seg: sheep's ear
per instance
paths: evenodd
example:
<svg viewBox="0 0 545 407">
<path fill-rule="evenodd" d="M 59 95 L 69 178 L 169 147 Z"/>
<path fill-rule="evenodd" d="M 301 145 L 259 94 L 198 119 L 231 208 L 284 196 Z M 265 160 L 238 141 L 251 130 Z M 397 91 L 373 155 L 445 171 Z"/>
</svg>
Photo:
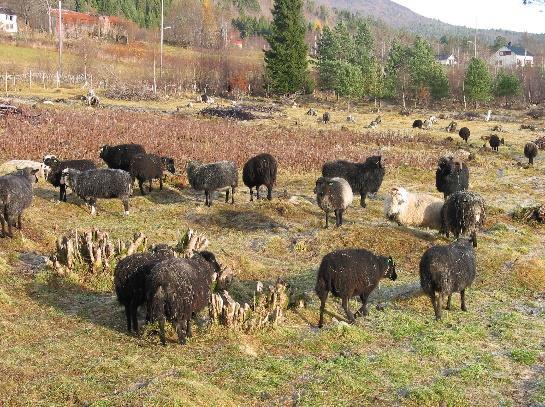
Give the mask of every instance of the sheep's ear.
<svg viewBox="0 0 545 407">
<path fill-rule="evenodd" d="M 391 266 L 395 266 L 395 263 L 392 257 L 390 255 L 388 259 L 388 264 Z"/>
<path fill-rule="evenodd" d="M 33 171 L 32 169 L 32 174 L 35 174 L 39 172 L 41 170 L 39 169 L 34 169 Z"/>
</svg>

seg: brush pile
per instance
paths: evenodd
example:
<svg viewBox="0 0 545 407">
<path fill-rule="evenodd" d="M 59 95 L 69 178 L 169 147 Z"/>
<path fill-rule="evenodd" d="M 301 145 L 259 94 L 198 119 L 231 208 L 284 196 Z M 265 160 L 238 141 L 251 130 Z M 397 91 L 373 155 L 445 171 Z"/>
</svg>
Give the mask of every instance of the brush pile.
<svg viewBox="0 0 545 407">
<path fill-rule="evenodd" d="M 200 114 L 204 116 L 212 117 L 216 117 L 240 121 L 245 121 L 256 120 L 258 117 L 252 113 L 241 108 L 235 107 L 209 107 L 201 110 Z"/>
<path fill-rule="evenodd" d="M 545 204 L 536 206 L 524 208 L 517 211 L 513 214 L 513 218 L 519 220 L 527 222 L 532 222 L 545 223 Z"/>
</svg>

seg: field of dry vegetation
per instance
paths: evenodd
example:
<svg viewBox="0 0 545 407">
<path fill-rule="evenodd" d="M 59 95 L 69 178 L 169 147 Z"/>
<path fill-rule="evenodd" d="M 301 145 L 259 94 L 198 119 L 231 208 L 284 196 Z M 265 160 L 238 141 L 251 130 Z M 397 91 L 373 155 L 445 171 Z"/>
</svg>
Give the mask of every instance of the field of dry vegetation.
<svg viewBox="0 0 545 407">
<path fill-rule="evenodd" d="M 355 106 L 355 123 L 346 123 L 346 113 L 329 105 L 334 120 L 327 126 L 304 114 L 310 105 L 322 112 L 327 106 L 308 102 L 297 108 L 277 106 L 270 118 L 246 122 L 204 118 L 198 112 L 204 104 L 176 110 L 174 106 L 186 106 L 190 99 L 180 99 L 150 108 L 143 103 L 95 109 L 61 103 L 54 106 L 22 104 L 24 114 L 0 117 L 0 159 L 39 159 L 49 152 L 64 158 L 90 158 L 99 162 L 98 151 L 103 144 L 134 142 L 143 144 L 147 151 L 174 156 L 179 174 L 168 182 L 166 190 L 131 198 L 131 215 L 124 218 L 120 201 L 99 201 L 98 216 L 92 218 L 79 199 L 69 195 L 68 203 L 58 203 L 58 192 L 42 181 L 36 188 L 33 206 L 24 214 L 24 230 L 13 239 L 0 240 L 0 405 L 397 405 L 420 406 L 544 405 L 545 393 L 545 227 L 512 219 L 512 213 L 522 207 L 545 203 L 545 153 L 541 151 L 533 168 L 522 168 L 524 144 L 545 134 L 541 131 L 519 130 L 522 123 L 545 127 L 545 121 L 531 119 L 522 111 L 494 112 L 511 121 L 457 121 L 459 127 L 467 125 L 473 134 L 466 145 L 454 134 L 454 141 L 446 141 L 446 118 L 429 131 L 411 129 L 412 120 L 441 112 L 417 111 L 409 117 L 399 116 L 397 107 L 385 108 L 381 127 L 371 131 L 364 127 L 377 115 L 370 106 Z M 124 314 L 112 290 L 112 273 L 58 275 L 42 265 L 38 255 L 50 255 L 57 237 L 70 229 L 106 229 L 113 237 L 125 239 L 142 230 L 153 243 L 175 243 L 184 230 L 191 227 L 209 237 L 211 250 L 237 273 L 231 294 L 248 300 L 256 281 L 273 282 L 278 276 L 309 298 L 306 308 L 290 310 L 278 328 L 249 334 L 201 325 L 186 346 L 177 345 L 172 331 L 166 348 L 149 331 L 140 337 L 126 334 Z M 383 218 L 382 202 L 389 188 L 400 185 L 410 190 L 435 193 L 434 172 L 437 159 L 444 154 L 463 154 L 460 149 L 470 152 L 471 188 L 487 201 L 487 223 L 479 242 L 477 279 L 467 295 L 469 312 L 461 313 L 457 296 L 454 310 L 444 312 L 442 322 L 435 322 L 429 300 L 419 294 L 418 261 L 427 247 L 448 242 L 434 232 L 397 226 Z M 316 271 L 323 254 L 344 247 L 362 247 L 396 259 L 399 280 L 383 282 L 372 298 L 369 316 L 353 325 L 345 324 L 339 301 L 328 300 L 325 328 L 316 328 L 319 303 L 313 292 Z M 241 180 L 234 207 L 217 198 L 211 209 L 203 206 L 204 195 L 187 188 L 183 170 L 187 160 L 235 160 L 240 167 L 254 154 L 267 151 L 279 160 L 279 179 L 272 201 L 251 202 Z M 346 214 L 343 228 L 323 229 L 323 215 L 315 203 L 312 191 L 323 162 L 336 158 L 359 160 L 371 154 L 382 154 L 388 171 L 381 189 L 364 210 L 356 201 Z M 497 154 L 483 148 L 482 136 L 488 136 L 494 124 L 503 124 L 505 143 Z M 271 101 L 247 100 L 247 104 L 269 106 Z"/>
</svg>

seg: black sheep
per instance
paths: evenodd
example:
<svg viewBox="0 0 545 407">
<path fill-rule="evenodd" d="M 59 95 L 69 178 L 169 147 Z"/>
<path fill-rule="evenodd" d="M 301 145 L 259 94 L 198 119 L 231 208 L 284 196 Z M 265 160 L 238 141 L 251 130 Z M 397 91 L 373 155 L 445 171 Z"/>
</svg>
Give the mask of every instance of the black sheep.
<svg viewBox="0 0 545 407">
<path fill-rule="evenodd" d="M 354 193 L 359 193 L 361 197 L 360 206 L 366 207 L 365 200 L 368 193 L 376 193 L 379 189 L 382 183 L 385 173 L 385 169 L 383 165 L 381 156 L 372 156 L 367 158 L 365 162 L 361 163 L 354 163 L 342 160 L 331 161 L 325 163 L 322 169 L 322 175 L 329 178 L 338 177 L 343 178 L 348 181 Z"/>
<path fill-rule="evenodd" d="M 469 170 L 467 164 L 461 160 L 455 159 L 452 157 L 442 157 L 438 163 L 438 167 L 436 171 L 436 187 L 438 191 L 443 193 L 445 199 L 450 195 L 455 192 L 467 190 L 469 186 Z"/>
<path fill-rule="evenodd" d="M 451 309 L 451 298 L 453 293 L 459 292 L 461 296 L 461 310 L 467 311 L 465 300 L 465 291 L 472 283 L 476 274 L 476 263 L 474 246 L 474 242 L 470 239 L 463 238 L 450 245 L 442 246 L 434 246 L 428 249 L 422 256 L 419 267 L 421 288 L 430 297 L 435 313 L 436 320 L 441 320 L 442 304 L 443 295 L 448 295 L 447 309 Z"/>
<path fill-rule="evenodd" d="M 456 238 L 463 236 L 473 236 L 473 241 L 476 247 L 477 243 L 476 233 L 482 229 L 485 221 L 485 204 L 483 199 L 477 194 L 466 191 L 460 191 L 452 194 L 446 199 L 442 211 L 442 231 L 448 238 L 451 231 Z"/>
<path fill-rule="evenodd" d="M 169 253 L 159 252 L 148 252 L 144 253 L 137 253 L 126 257 L 119 261 L 114 270 L 114 285 L 118 301 L 125 307 L 125 311 L 127 323 L 127 330 L 138 332 L 138 328 L 137 311 L 139 306 L 143 305 L 146 301 L 146 288 L 145 284 L 147 276 L 155 265 L 171 256 Z"/>
<path fill-rule="evenodd" d="M 191 317 L 208 305 L 213 281 L 220 272 L 220 267 L 212 253 L 203 251 L 195 254 L 191 259 L 176 258 L 165 260 L 155 265 L 147 277 L 146 282 L 148 313 L 153 321 L 159 321 L 160 337 L 163 346 L 166 342 L 164 328 L 166 320 L 170 322 L 175 326 L 180 344 L 184 344 L 187 337 L 191 337 L 192 333 L 191 326 Z"/>
<path fill-rule="evenodd" d="M 500 139 L 497 135 L 494 134 L 490 136 L 489 143 L 493 151 L 499 151 L 499 146 L 504 144 L 504 138 Z"/>
<path fill-rule="evenodd" d="M 146 153 L 144 147 L 138 144 L 122 144 L 115 146 L 104 145 L 100 150 L 100 158 L 104 160 L 108 167 L 114 169 L 120 169 L 129 172 L 130 170 L 130 165 L 132 158 L 136 155 Z"/>
<path fill-rule="evenodd" d="M 155 178 L 159 180 L 160 190 L 163 190 L 163 171 L 167 170 L 173 174 L 175 173 L 174 160 L 169 157 L 162 157 L 152 154 L 139 154 L 134 156 L 131 160 L 130 168 L 129 172 L 133 183 L 136 178 L 142 195 L 146 195 L 143 185 L 144 182 L 149 181 L 149 190 L 152 191 L 152 182 Z"/>
<path fill-rule="evenodd" d="M 459 136 L 467 143 L 470 136 L 470 132 L 469 128 L 465 127 L 462 127 L 459 132 Z"/>
<path fill-rule="evenodd" d="M 266 186 L 268 191 L 266 199 L 271 200 L 273 187 L 276 183 L 277 171 L 277 161 L 272 155 L 264 153 L 256 156 L 247 161 L 244 166 L 242 175 L 244 184 L 250 189 L 250 201 L 253 201 L 253 188 L 256 188 L 257 199 L 259 199 L 259 189 L 261 185 Z"/>
<path fill-rule="evenodd" d="M 362 302 L 362 306 L 358 312 L 364 315 L 368 314 L 366 307 L 368 297 L 382 278 L 389 278 L 394 281 L 397 279 L 394 260 L 390 257 L 377 256 L 366 249 L 345 249 L 332 252 L 324 256 L 319 268 L 315 290 L 321 302 L 320 311 L 319 327 L 323 327 L 323 315 L 327 298 L 329 292 L 342 299 L 342 306 L 345 311 L 350 322 L 354 322 L 355 318 L 349 308 L 349 299 L 355 296 L 359 296 Z"/>
<path fill-rule="evenodd" d="M 13 237 L 12 226 L 15 225 L 20 231 L 22 228 L 22 212 L 31 205 L 33 198 L 33 184 L 38 182 L 37 174 L 40 169 L 24 168 L 8 175 L 0 176 L 0 221 L 2 229 L 2 236 Z M 6 230 L 6 223 L 7 225 L 7 233 Z"/>
<path fill-rule="evenodd" d="M 60 188 L 59 200 L 67 202 L 66 185 L 62 180 L 62 171 L 68 168 L 84 171 L 91 169 L 95 169 L 96 167 L 95 163 L 91 160 L 67 160 L 61 161 L 53 156 L 46 156 L 43 160 L 44 164 L 50 167 L 51 169 L 47 177 L 47 181 L 52 185 Z"/>
<path fill-rule="evenodd" d="M 422 129 L 423 125 L 423 121 L 419 119 L 418 119 L 414 121 L 412 126 L 413 128 L 417 128 Z"/>
<path fill-rule="evenodd" d="M 538 155 L 538 147 L 535 143 L 531 142 L 530 142 L 525 145 L 524 150 L 524 154 L 526 158 L 528 158 L 530 166 L 531 164 L 532 166 L 534 162 L 534 158 Z"/>
<path fill-rule="evenodd" d="M 329 112 L 324 112 L 322 117 L 323 121 L 324 124 L 328 124 L 330 120 L 331 119 L 330 114 Z"/>
</svg>

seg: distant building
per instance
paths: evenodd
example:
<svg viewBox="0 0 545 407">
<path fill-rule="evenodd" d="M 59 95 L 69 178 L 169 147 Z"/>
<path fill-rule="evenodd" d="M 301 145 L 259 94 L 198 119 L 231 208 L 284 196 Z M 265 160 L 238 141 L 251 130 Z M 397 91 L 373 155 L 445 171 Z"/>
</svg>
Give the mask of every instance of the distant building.
<svg viewBox="0 0 545 407">
<path fill-rule="evenodd" d="M 102 16 L 72 11 L 73 10 L 61 10 L 62 30 L 64 38 L 81 38 L 82 36 L 109 37 L 117 41 L 124 42 L 128 42 L 130 32 L 135 30 L 136 24 L 120 17 L 114 16 Z M 55 30 L 55 34 L 58 34 L 60 26 L 59 21 L 59 9 L 52 9 L 51 14 L 53 18 Z"/>
<path fill-rule="evenodd" d="M 18 32 L 17 16 L 14 11 L 6 7 L 0 6 L 0 31 L 13 34 L 19 33 Z"/>
<path fill-rule="evenodd" d="M 449 66 L 453 66 L 458 64 L 457 57 L 453 54 L 446 54 L 444 55 L 439 55 L 435 58 L 440 64 Z"/>
<path fill-rule="evenodd" d="M 510 43 L 506 46 L 502 47 L 495 52 L 492 57 L 492 63 L 497 66 L 508 67 L 508 68 L 512 67 L 533 66 L 534 55 L 524 48 L 519 46 L 514 46 Z"/>
</svg>

